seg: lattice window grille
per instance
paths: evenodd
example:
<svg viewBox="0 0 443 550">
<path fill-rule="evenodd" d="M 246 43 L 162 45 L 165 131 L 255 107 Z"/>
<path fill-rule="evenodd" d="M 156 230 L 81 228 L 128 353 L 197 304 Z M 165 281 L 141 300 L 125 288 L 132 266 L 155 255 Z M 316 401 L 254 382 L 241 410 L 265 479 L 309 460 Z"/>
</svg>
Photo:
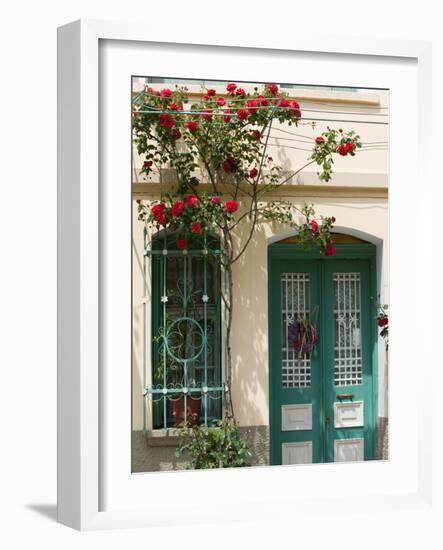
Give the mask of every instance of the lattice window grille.
<svg viewBox="0 0 443 550">
<path fill-rule="evenodd" d="M 334 384 L 338 386 L 357 385 L 362 383 L 363 369 L 361 343 L 361 288 L 360 273 L 351 272 L 349 273 L 334 273 L 333 277 L 334 289 L 334 319 L 335 331 L 334 354 Z"/>
<path fill-rule="evenodd" d="M 309 316 L 310 308 L 310 277 L 308 273 L 283 273 L 281 276 L 281 294 L 282 298 L 281 309 L 282 333 L 282 387 L 287 388 L 306 388 L 311 386 L 311 360 L 309 354 L 304 354 L 300 355 L 289 341 L 288 334 L 288 330 L 289 326 L 293 320 L 300 320 Z"/>
</svg>

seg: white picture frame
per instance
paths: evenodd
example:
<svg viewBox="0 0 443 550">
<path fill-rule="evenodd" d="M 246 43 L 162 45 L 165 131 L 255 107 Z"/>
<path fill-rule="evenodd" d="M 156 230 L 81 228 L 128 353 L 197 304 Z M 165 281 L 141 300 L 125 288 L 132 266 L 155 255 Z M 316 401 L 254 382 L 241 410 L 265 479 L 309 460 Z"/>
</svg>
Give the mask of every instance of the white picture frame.
<svg viewBox="0 0 443 550">
<path fill-rule="evenodd" d="M 59 219 L 58 258 L 59 301 L 58 310 L 58 522 L 80 530 L 171 525 L 211 521 L 250 520 L 291 516 L 295 507 L 300 518 L 309 513 L 324 514 L 339 502 L 341 515 L 356 507 L 368 513 L 404 509 L 431 510 L 433 490 L 432 463 L 432 404 L 426 390 L 432 382 L 432 345 L 421 351 L 421 379 L 403 383 L 408 400 L 395 389 L 399 387 L 400 362 L 405 373 L 412 376 L 413 360 L 404 353 L 401 344 L 407 342 L 405 313 L 420 316 L 432 298 L 432 287 L 425 273 L 432 270 L 432 243 L 425 239 L 420 247 L 416 246 L 426 223 L 425 203 L 414 203 L 410 193 L 417 186 L 416 169 L 422 194 L 431 199 L 434 191 L 430 174 L 430 108 L 431 48 L 427 42 L 376 40 L 296 34 L 296 38 L 282 36 L 278 41 L 263 38 L 254 43 L 240 39 L 212 37 L 209 42 L 190 45 L 185 29 L 171 41 L 161 30 L 147 29 L 145 25 L 96 21 L 78 21 L 59 28 L 58 87 L 58 215 Z M 131 475 L 127 458 L 130 451 L 130 362 L 130 336 L 113 320 L 122 318 L 130 326 L 130 313 L 126 301 L 117 299 L 108 316 L 110 287 L 115 290 L 128 273 L 116 270 L 114 281 L 102 279 L 120 251 L 129 248 L 125 226 L 126 214 L 116 217 L 122 196 L 114 184 L 116 176 L 130 179 L 129 148 L 123 152 L 118 169 L 110 178 L 109 189 L 103 189 L 103 174 L 100 170 L 104 145 L 99 123 L 105 104 L 99 100 L 101 70 L 106 66 L 118 76 L 133 68 L 118 66 L 130 57 L 142 62 L 154 47 L 156 63 L 179 47 L 203 63 L 216 51 L 232 61 L 233 77 L 246 53 L 256 64 L 256 56 L 286 57 L 297 54 L 318 58 L 325 68 L 324 80 L 328 81 L 328 64 L 336 64 L 335 84 L 361 82 L 361 87 L 367 86 L 376 63 L 386 62 L 385 72 L 392 90 L 391 155 L 391 279 L 397 283 L 391 293 L 391 461 L 336 465 L 329 464 L 231 470 Z M 220 498 L 210 511 L 202 498 L 188 498 L 186 508 L 173 513 L 165 497 L 150 503 L 147 488 L 166 494 L 209 482 Z M 417 148 L 409 159 L 409 171 L 401 164 L 402 144 L 400 109 L 400 85 L 410 83 L 404 91 L 413 130 L 417 129 Z M 418 260 L 406 275 L 401 252 L 401 234 L 394 222 L 402 220 L 409 207 L 415 207 L 414 219 L 410 221 L 410 244 Z M 112 337 L 104 341 L 105 331 L 125 333 L 107 368 Z M 115 248 L 111 257 L 103 240 L 111 215 L 116 221 L 112 236 Z M 367 78 L 347 72 L 353 62 L 365 63 Z M 116 86 L 107 100 L 124 103 L 123 87 Z M 244 71 L 243 79 L 254 73 L 259 81 L 263 67 L 251 67 Z M 194 63 L 185 76 L 198 76 L 203 67 Z M 114 369 L 117 358 L 129 365 L 123 374 Z M 403 301 L 407 283 L 413 288 L 408 306 Z M 284 493 L 288 486 L 298 487 L 297 494 Z M 405 435 L 404 418 L 408 418 L 408 439 Z M 115 404 L 111 415 L 108 405 L 111 398 Z M 129 110 L 115 117 L 128 118 Z M 111 150 L 121 142 L 107 143 Z M 229 499 L 223 497 L 223 487 L 229 492 Z M 110 51 L 99 49 L 109 43 Z M 273 67 L 283 75 L 283 67 Z M 130 185 L 122 193 L 130 195 Z"/>
</svg>

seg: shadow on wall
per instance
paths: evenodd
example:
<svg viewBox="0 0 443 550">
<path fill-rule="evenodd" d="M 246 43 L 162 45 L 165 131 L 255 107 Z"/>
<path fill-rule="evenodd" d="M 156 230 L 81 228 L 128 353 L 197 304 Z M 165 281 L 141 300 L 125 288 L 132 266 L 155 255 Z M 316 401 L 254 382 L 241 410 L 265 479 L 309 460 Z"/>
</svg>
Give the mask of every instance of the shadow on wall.
<svg viewBox="0 0 443 550">
<path fill-rule="evenodd" d="M 268 359 L 267 266 L 267 240 L 264 226 L 258 226 L 245 254 L 233 265 L 234 291 L 234 314 L 231 339 L 232 349 L 233 375 L 233 390 L 234 412 L 241 426 L 269 426 L 268 376 L 269 372 Z M 272 229 L 278 229 L 277 224 Z"/>
</svg>

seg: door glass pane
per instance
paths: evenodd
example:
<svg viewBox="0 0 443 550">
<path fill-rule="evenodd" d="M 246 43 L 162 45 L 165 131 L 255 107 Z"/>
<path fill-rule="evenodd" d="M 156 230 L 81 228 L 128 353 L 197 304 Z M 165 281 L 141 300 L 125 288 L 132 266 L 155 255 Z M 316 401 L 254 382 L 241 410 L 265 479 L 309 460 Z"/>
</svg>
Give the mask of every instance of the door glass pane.
<svg viewBox="0 0 443 550">
<path fill-rule="evenodd" d="M 291 338 L 291 326 L 293 322 L 301 321 L 309 318 L 310 304 L 310 279 L 308 273 L 283 273 L 281 276 L 281 293 L 282 301 L 281 305 L 282 363 L 282 386 L 285 388 L 299 388 L 311 386 L 311 361 L 309 353 L 301 353 L 294 345 L 293 338 Z"/>
<path fill-rule="evenodd" d="M 360 273 L 334 273 L 333 277 L 334 287 L 334 322 L 335 328 L 334 351 L 334 382 L 336 386 L 357 385 L 362 383 L 361 325 L 361 306 Z"/>
</svg>

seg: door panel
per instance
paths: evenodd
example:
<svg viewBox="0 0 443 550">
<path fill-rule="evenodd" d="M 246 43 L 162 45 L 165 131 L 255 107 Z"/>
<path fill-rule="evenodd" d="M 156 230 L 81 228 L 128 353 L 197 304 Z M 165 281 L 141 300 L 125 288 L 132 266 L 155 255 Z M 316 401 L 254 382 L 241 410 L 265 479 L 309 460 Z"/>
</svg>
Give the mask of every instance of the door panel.
<svg viewBox="0 0 443 550">
<path fill-rule="evenodd" d="M 371 338 L 372 326 L 374 321 L 371 315 L 371 286 L 369 260 L 333 260 L 325 264 L 323 280 L 324 312 L 323 318 L 324 384 L 325 411 L 328 418 L 325 433 L 326 462 L 337 461 L 358 460 L 363 458 L 367 460 L 374 458 L 373 392 Z"/>
<path fill-rule="evenodd" d="M 273 310 L 271 315 L 275 345 L 271 351 L 275 368 L 273 374 L 273 394 L 271 408 L 271 415 L 273 419 L 272 436 L 273 441 L 272 445 L 276 463 L 283 464 L 314 462 L 322 462 L 323 452 L 320 438 L 322 417 L 321 411 L 322 401 L 318 389 L 321 384 L 319 365 L 320 358 L 304 353 L 299 353 L 292 347 L 288 345 L 290 327 L 292 320 L 311 315 L 313 310 L 319 308 L 319 276 L 316 262 L 297 262 L 277 261 L 273 267 L 272 304 Z"/>
<path fill-rule="evenodd" d="M 273 260 L 270 269 L 270 333 L 271 339 L 270 364 L 271 464 L 367 460 L 375 457 L 374 381 L 372 375 L 372 358 L 371 273 L 369 260 L 305 260 Z M 319 341 L 313 354 L 293 346 L 298 342 L 291 330 L 292 320 L 311 319 L 318 327 Z"/>
</svg>

